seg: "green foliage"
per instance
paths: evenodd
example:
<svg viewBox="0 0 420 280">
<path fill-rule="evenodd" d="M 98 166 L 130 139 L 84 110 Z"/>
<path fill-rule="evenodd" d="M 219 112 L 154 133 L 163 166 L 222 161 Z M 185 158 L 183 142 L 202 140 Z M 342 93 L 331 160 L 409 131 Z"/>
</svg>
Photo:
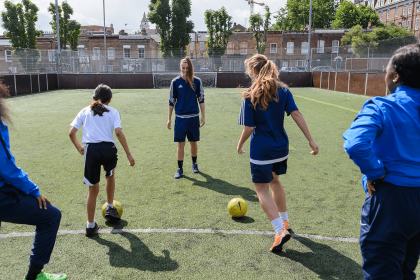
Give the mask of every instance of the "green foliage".
<svg viewBox="0 0 420 280">
<path fill-rule="evenodd" d="M 267 34 L 271 20 L 271 13 L 268 6 L 266 4 L 265 8 L 266 12 L 264 21 L 260 14 L 255 14 L 249 17 L 250 28 L 253 33 L 254 41 L 256 41 L 256 49 L 258 54 L 262 54 L 264 53 L 266 48 Z"/>
<path fill-rule="evenodd" d="M 361 25 L 356 25 L 347 32 L 346 32 L 341 41 L 343 45 L 351 45 L 354 54 L 355 54 L 359 57 L 365 55 L 370 51 L 387 52 L 391 52 L 401 46 L 416 43 L 418 39 L 411 32 L 411 31 L 401 27 L 392 22 L 386 25 L 375 28 L 370 31 L 365 31 Z"/>
<path fill-rule="evenodd" d="M 380 21 L 378 14 L 372 7 L 363 5 L 355 6 L 351 1 L 344 0 L 340 5 L 337 10 L 336 14 L 335 19 L 332 25 L 332 28 L 343 28 L 348 29 L 353 27 L 357 25 L 361 25 L 365 30 L 368 26 L 368 22 L 371 22 L 372 26 L 384 26 Z"/>
<path fill-rule="evenodd" d="M 60 5 L 62 6 L 58 5 L 58 10 L 60 34 L 60 48 L 67 49 L 67 45 L 70 45 L 71 50 L 77 51 L 77 44 L 79 37 L 81 33 L 81 24 L 73 20 L 73 21 L 70 20 L 70 16 L 73 15 L 73 10 L 66 0 Z M 56 21 L 56 8 L 54 3 L 50 3 L 48 10 L 52 16 L 52 20 L 50 24 L 53 30 L 54 34 L 57 34 Z"/>
<path fill-rule="evenodd" d="M 172 6 L 170 6 L 169 0 L 151 0 L 149 6 L 149 12 L 147 16 L 150 22 L 154 23 L 159 31 L 161 41 L 160 43 L 160 47 L 163 57 L 178 56 L 183 56 L 186 52 L 186 47 L 190 42 L 189 32 L 190 34 L 194 27 L 193 21 L 187 21 L 187 19 L 191 14 L 191 2 L 188 0 L 172 0 Z"/>
<path fill-rule="evenodd" d="M 310 0 L 288 0 L 286 6 L 280 9 L 278 13 L 273 17 L 277 20 L 271 29 L 280 31 L 285 30 L 303 30 L 308 23 L 309 25 L 309 16 Z M 312 15 L 312 26 L 315 28 L 330 28 L 334 18 L 336 10 L 339 4 L 339 0 L 313 0 Z"/>
<path fill-rule="evenodd" d="M 11 45 L 15 50 L 28 49 L 36 49 L 36 42 L 37 38 L 41 35 L 41 32 L 35 29 L 35 23 L 37 22 L 38 18 L 37 14 L 39 9 L 35 4 L 28 0 L 22 0 L 22 3 L 14 3 L 10 1 L 5 1 L 4 3 L 6 10 L 1 12 L 1 16 L 3 23 L 2 25 L 6 32 L 5 36 L 10 39 Z"/>
<path fill-rule="evenodd" d="M 224 6 L 219 10 L 206 10 L 204 15 L 207 28 L 208 37 L 207 42 L 208 49 L 207 54 L 212 57 L 221 57 L 225 52 L 229 37 L 234 33 L 230 30 L 232 27 L 232 18 L 227 12 Z"/>
</svg>

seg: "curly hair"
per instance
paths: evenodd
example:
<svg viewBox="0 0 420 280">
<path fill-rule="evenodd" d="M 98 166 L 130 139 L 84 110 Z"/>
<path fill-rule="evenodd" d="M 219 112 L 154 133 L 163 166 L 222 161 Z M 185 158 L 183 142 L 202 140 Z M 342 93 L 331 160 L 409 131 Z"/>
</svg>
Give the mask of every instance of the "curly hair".
<svg viewBox="0 0 420 280">
<path fill-rule="evenodd" d="M 11 123 L 11 121 L 8 113 L 8 109 L 6 106 L 5 102 L 5 98 L 10 96 L 8 88 L 0 81 L 0 124 L 3 123 L 8 122 L 6 123 Z"/>
<path fill-rule="evenodd" d="M 273 101 L 278 102 L 279 100 L 277 92 L 278 87 L 282 87 L 287 86 L 279 80 L 279 73 L 275 64 L 271 61 L 267 59 L 267 57 L 261 54 L 258 54 L 246 60 L 245 61 L 246 72 L 252 80 L 251 86 L 247 89 L 240 92 L 243 96 L 243 99 L 250 99 L 251 102 L 255 110 L 258 105 L 260 109 L 264 111 L 267 109 L 269 103 Z"/>
<path fill-rule="evenodd" d="M 390 68 L 393 72 L 398 74 L 401 80 L 402 84 L 408 86 L 412 88 L 420 88 L 420 81 L 419 77 L 420 69 L 420 44 L 414 44 L 402 47 L 396 50 L 389 63 Z"/>
</svg>

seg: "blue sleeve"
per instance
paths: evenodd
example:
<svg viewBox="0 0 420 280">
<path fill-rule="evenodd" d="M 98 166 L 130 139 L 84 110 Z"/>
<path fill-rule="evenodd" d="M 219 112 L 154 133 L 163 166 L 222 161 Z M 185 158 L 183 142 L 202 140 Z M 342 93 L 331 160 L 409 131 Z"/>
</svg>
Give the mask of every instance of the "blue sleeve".
<svg viewBox="0 0 420 280">
<path fill-rule="evenodd" d="M 12 185 L 26 194 L 30 194 L 36 198 L 36 197 L 40 196 L 39 187 L 29 179 L 27 174 L 21 168 L 17 167 L 14 161 L 14 158 L 10 152 L 7 148 L 5 140 L 0 132 L 0 177 L 0 181 L 4 181 L 9 184 Z"/>
<path fill-rule="evenodd" d="M 347 131 L 343 134 L 344 142 L 344 147 L 349 156 L 360 169 L 362 173 L 366 176 L 367 180 L 375 180 L 381 178 L 386 172 L 382 160 L 375 156 L 372 150 L 372 144 L 380 133 L 381 133 L 383 125 L 383 117 L 378 107 L 373 103 L 368 101 L 364 105 L 362 109 Z"/>
<path fill-rule="evenodd" d="M 255 111 L 250 99 L 243 99 L 242 102 L 242 104 L 240 112 L 239 120 L 238 124 L 240 125 L 244 125 L 250 127 L 255 127 L 255 121 L 254 117 L 255 115 Z"/>
<path fill-rule="evenodd" d="M 170 91 L 169 106 L 175 106 L 177 100 L 177 96 L 178 94 L 177 89 L 175 84 L 175 80 L 174 79 L 171 83 Z"/>
<path fill-rule="evenodd" d="M 286 90 L 286 105 L 285 110 L 288 116 L 292 112 L 298 110 L 298 109 L 295 103 L 292 93 L 288 90 Z"/>
<path fill-rule="evenodd" d="M 203 82 L 199 79 L 197 79 L 198 83 L 197 81 L 196 88 L 196 95 L 197 99 L 200 104 L 203 103 L 204 103 L 204 91 L 202 83 Z"/>
</svg>

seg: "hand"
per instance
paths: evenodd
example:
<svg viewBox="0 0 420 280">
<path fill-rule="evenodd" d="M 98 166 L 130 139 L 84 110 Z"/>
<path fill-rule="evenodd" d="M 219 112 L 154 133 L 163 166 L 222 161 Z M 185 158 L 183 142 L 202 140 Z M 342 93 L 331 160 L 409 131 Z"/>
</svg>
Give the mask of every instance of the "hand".
<svg viewBox="0 0 420 280">
<path fill-rule="evenodd" d="M 129 166 L 134 166 L 135 165 L 135 161 L 133 157 L 131 155 L 127 156 L 127 157 L 129 161 Z"/>
<path fill-rule="evenodd" d="M 238 154 L 244 154 L 245 152 L 243 149 L 243 145 L 240 145 L 238 142 L 237 150 Z"/>
<path fill-rule="evenodd" d="M 170 131 L 171 129 L 171 120 L 168 120 L 167 125 L 167 127 Z"/>
<path fill-rule="evenodd" d="M 205 124 L 205 118 L 203 115 L 200 121 L 200 127 L 203 127 Z"/>
<path fill-rule="evenodd" d="M 319 153 L 319 149 L 316 143 L 312 140 L 308 142 L 310 143 L 309 144 L 312 150 L 310 153 L 313 155 L 317 155 Z"/>
<path fill-rule="evenodd" d="M 371 195 L 374 193 L 372 192 L 377 190 L 373 187 L 373 182 L 375 181 L 367 180 L 367 190 L 370 196 Z M 377 180 L 379 180 L 383 179 L 385 176 L 386 175 L 382 176 L 382 177 Z"/>
<path fill-rule="evenodd" d="M 84 146 L 79 146 L 81 147 L 77 148 L 78 152 L 82 155 L 84 155 Z"/>
<path fill-rule="evenodd" d="M 37 199 L 39 204 L 39 207 L 41 210 L 43 205 L 45 210 L 46 208 L 47 210 L 47 206 L 46 203 L 50 204 L 51 206 L 52 204 L 48 199 L 41 195 L 40 196 L 35 199 Z"/>
</svg>

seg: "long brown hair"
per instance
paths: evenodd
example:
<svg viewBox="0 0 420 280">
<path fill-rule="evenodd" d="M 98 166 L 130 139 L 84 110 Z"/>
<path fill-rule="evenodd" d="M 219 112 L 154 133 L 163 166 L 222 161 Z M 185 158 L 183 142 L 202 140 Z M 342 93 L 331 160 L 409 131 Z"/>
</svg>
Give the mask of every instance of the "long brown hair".
<svg viewBox="0 0 420 280">
<path fill-rule="evenodd" d="M 267 59 L 267 57 L 261 54 L 258 54 L 246 60 L 245 61 L 246 73 L 252 80 L 252 85 L 248 89 L 241 91 L 242 96 L 243 94 L 243 99 L 250 99 L 252 104 L 255 110 L 259 105 L 261 110 L 265 111 L 267 109 L 269 102 L 274 101 L 278 102 L 279 100 L 277 92 L 279 86 L 282 87 L 286 85 L 280 81 L 279 77 L 279 73 L 275 64 L 271 61 Z"/>
<path fill-rule="evenodd" d="M 195 90 L 194 87 L 193 80 L 194 82 L 194 71 L 193 67 L 192 62 L 189 56 L 187 56 L 181 60 L 180 63 L 180 68 L 182 63 L 187 63 L 188 65 L 188 70 L 186 80 L 189 85 L 190 85 L 193 90 Z"/>
<path fill-rule="evenodd" d="M 5 122 L 11 123 L 11 121 L 8 114 L 8 108 L 6 107 L 5 100 L 6 97 L 10 96 L 8 88 L 0 81 L 0 126 L 2 126 L 2 123 Z"/>
<path fill-rule="evenodd" d="M 107 103 L 112 97 L 112 92 L 110 87 L 104 84 L 99 84 L 96 88 L 94 92 L 93 98 L 95 101 L 91 103 L 90 107 L 93 112 L 94 117 L 97 114 L 102 117 L 104 112 L 109 112 L 109 111 L 103 104 L 103 103 Z"/>
</svg>

